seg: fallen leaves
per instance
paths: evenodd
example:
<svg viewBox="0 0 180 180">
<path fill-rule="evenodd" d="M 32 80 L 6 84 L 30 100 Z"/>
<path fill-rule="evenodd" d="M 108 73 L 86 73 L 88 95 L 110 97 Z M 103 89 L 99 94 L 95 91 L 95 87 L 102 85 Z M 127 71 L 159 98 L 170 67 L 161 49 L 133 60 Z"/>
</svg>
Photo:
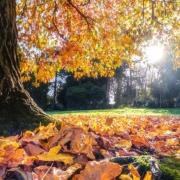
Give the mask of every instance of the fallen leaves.
<svg viewBox="0 0 180 180">
<path fill-rule="evenodd" d="M 93 147 L 92 146 L 96 144 L 95 140 L 91 134 L 81 128 L 73 126 L 65 125 L 64 125 L 60 131 L 60 136 L 63 137 L 59 142 L 60 145 L 64 148 L 65 152 L 70 152 L 76 154 L 82 154 L 80 153 L 86 154 L 88 158 L 92 159 L 96 159 L 95 158 L 92 152 L 93 151 Z"/>
<path fill-rule="evenodd" d="M 84 170 L 82 170 L 80 174 L 73 177 L 73 180 L 111 180 L 118 176 L 120 173 L 121 175 L 122 167 L 119 165 L 111 162 L 101 161 L 103 162 L 90 161 L 86 166 Z"/>
<path fill-rule="evenodd" d="M 45 161 L 50 161 L 50 162 L 54 161 L 58 161 L 62 162 L 66 164 L 72 164 L 73 162 L 73 156 L 68 154 L 60 153 L 58 152 L 61 150 L 61 146 L 57 145 L 59 146 L 56 146 L 50 149 L 50 151 L 46 153 L 41 154 L 37 156 L 38 160 Z"/>
<path fill-rule="evenodd" d="M 143 117 L 139 116 L 133 116 L 129 117 L 123 116 L 111 116 L 95 115 L 97 116 L 76 115 L 60 116 L 56 115 L 55 117 L 60 120 L 63 120 L 63 122 L 71 122 L 71 124 L 76 125 L 82 128 L 86 127 L 87 128 L 99 135 L 101 139 L 106 139 L 106 143 L 108 140 L 108 146 L 120 148 L 129 152 L 134 148 L 137 149 L 136 153 L 144 153 L 140 151 L 147 151 L 154 152 L 160 155 L 177 155 L 180 149 L 179 147 L 180 127 L 180 117 L 150 116 Z"/>
<path fill-rule="evenodd" d="M 40 154 L 45 152 L 45 150 L 41 148 L 41 147 L 37 145 L 32 143 L 28 143 L 25 147 L 24 145 L 24 149 L 28 155 L 33 156 Z"/>
<path fill-rule="evenodd" d="M 121 180 L 133 180 L 129 175 L 123 174 L 118 178 Z"/>
<path fill-rule="evenodd" d="M 149 149 L 150 144 L 149 146 L 148 140 L 143 136 L 133 135 L 132 134 L 130 138 L 133 145 L 139 148 L 144 147 L 148 147 Z"/>
<path fill-rule="evenodd" d="M 66 180 L 72 176 L 75 172 L 81 168 L 81 165 L 77 164 L 75 164 L 71 166 L 65 171 L 64 171 L 58 168 L 50 166 L 51 167 L 47 166 L 38 166 L 38 167 L 34 169 L 33 178 L 33 179 L 42 180 L 42 179 L 45 180 Z"/>
<path fill-rule="evenodd" d="M 7 138 L 3 140 L 2 138 L 0 141 L 0 166 L 7 167 L 15 167 L 19 165 L 23 159 L 25 154 L 25 153 L 24 149 L 20 148 L 20 144 L 14 140 L 11 141 L 11 137 L 10 139 Z"/>
<path fill-rule="evenodd" d="M 136 168 L 131 164 L 130 165 L 129 163 L 128 168 L 133 178 L 133 180 L 140 180 L 141 177 L 138 172 Z"/>
<path fill-rule="evenodd" d="M 147 171 L 143 180 L 152 180 L 153 176 L 152 178 L 152 174 L 151 171 Z"/>
<path fill-rule="evenodd" d="M 138 168 L 133 164 L 118 164 L 110 161 L 111 158 L 118 157 L 132 157 L 149 153 L 156 156 L 156 157 L 164 155 L 174 155 L 179 158 L 179 133 L 180 127 L 178 118 L 154 117 L 148 117 L 144 118 L 140 117 L 121 117 L 117 116 L 113 117 L 99 116 L 67 116 L 59 118 L 64 120 L 59 128 L 57 124 L 52 123 L 45 127 L 41 126 L 32 132 L 31 131 L 27 131 L 20 135 L 6 138 L 2 137 L 0 139 L 0 179 L 3 179 L 7 173 L 11 175 L 12 173 L 19 174 L 23 174 L 23 176 L 32 176 L 32 180 L 38 180 L 42 179 L 46 180 L 55 179 L 53 180 L 60 179 L 65 180 L 69 178 L 76 180 L 111 180 L 117 178 L 124 180 L 138 180 L 142 179 L 147 180 L 152 180 L 152 173 L 158 169 L 151 171 L 144 172 L 143 175 L 138 172 Z"/>
</svg>

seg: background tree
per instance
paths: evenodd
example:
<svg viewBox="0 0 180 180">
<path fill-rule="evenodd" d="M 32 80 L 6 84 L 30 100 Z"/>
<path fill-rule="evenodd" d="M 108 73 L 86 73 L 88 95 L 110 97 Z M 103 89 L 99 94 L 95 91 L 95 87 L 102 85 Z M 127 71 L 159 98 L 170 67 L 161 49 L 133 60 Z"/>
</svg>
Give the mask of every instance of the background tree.
<svg viewBox="0 0 180 180">
<path fill-rule="evenodd" d="M 158 107 L 174 107 L 176 106 L 176 102 L 178 99 L 180 92 L 179 94 L 180 84 L 179 74 L 180 70 L 179 69 L 175 69 L 172 61 L 172 57 L 168 56 L 168 57 L 164 59 L 164 61 L 160 66 L 158 72 L 159 70 L 159 77 L 152 83 L 151 90 L 152 95 L 155 100 Z"/>
<path fill-rule="evenodd" d="M 69 75 L 64 86 L 63 87 L 59 89 L 58 98 L 59 103 L 62 103 L 65 109 L 89 109 L 104 108 L 106 105 L 106 87 L 107 79 L 105 78 L 94 79 L 90 78 L 84 78 L 78 81 L 79 80 L 74 79 L 72 75 Z"/>
</svg>

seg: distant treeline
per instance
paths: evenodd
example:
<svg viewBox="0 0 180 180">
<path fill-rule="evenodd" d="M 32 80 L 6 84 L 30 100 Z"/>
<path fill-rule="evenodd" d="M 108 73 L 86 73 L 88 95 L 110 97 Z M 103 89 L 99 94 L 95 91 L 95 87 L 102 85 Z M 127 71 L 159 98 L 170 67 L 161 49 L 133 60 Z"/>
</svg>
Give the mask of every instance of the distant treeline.
<svg viewBox="0 0 180 180">
<path fill-rule="evenodd" d="M 47 84 L 42 84 L 38 87 L 33 87 L 31 82 L 24 84 L 30 93 L 39 106 L 46 110 L 54 110 L 87 109 L 100 109 L 112 107 L 130 106 L 133 107 L 180 107 L 180 69 L 175 69 L 171 60 L 167 58 L 159 64 L 155 66 L 150 65 L 140 62 L 136 62 L 133 66 L 129 67 L 127 64 L 123 64 L 120 68 L 118 68 L 114 77 L 112 78 L 97 78 L 99 79 L 86 78 L 79 80 L 74 79 L 72 75 L 65 72 L 58 72 L 54 82 Z M 50 96 L 48 92 L 52 92 Z"/>
</svg>

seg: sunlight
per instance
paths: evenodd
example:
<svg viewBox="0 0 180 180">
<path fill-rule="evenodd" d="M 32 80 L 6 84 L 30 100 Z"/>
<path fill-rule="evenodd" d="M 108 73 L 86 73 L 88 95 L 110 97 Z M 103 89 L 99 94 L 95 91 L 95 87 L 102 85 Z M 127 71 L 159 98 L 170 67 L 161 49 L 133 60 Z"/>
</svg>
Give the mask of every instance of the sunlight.
<svg viewBox="0 0 180 180">
<path fill-rule="evenodd" d="M 152 44 L 154 45 L 150 45 L 145 48 L 145 57 L 147 61 L 151 64 L 156 64 L 163 60 L 164 52 L 164 46 L 160 44 Z"/>
</svg>

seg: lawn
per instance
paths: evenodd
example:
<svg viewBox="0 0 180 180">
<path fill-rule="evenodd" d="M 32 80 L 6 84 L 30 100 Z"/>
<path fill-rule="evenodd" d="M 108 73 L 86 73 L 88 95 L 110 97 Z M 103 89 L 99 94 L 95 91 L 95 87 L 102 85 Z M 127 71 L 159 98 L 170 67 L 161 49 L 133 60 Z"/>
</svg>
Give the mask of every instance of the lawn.
<svg viewBox="0 0 180 180">
<path fill-rule="evenodd" d="M 51 111 L 47 112 L 48 114 L 53 115 L 88 115 L 121 115 L 125 116 L 134 115 L 139 115 L 144 116 L 148 115 L 168 116 L 172 116 L 177 115 L 175 116 L 180 116 L 180 108 L 158 108 L 154 109 L 146 108 L 120 108 L 118 109 L 107 109 L 89 110 L 82 110 L 64 111 Z"/>
</svg>

